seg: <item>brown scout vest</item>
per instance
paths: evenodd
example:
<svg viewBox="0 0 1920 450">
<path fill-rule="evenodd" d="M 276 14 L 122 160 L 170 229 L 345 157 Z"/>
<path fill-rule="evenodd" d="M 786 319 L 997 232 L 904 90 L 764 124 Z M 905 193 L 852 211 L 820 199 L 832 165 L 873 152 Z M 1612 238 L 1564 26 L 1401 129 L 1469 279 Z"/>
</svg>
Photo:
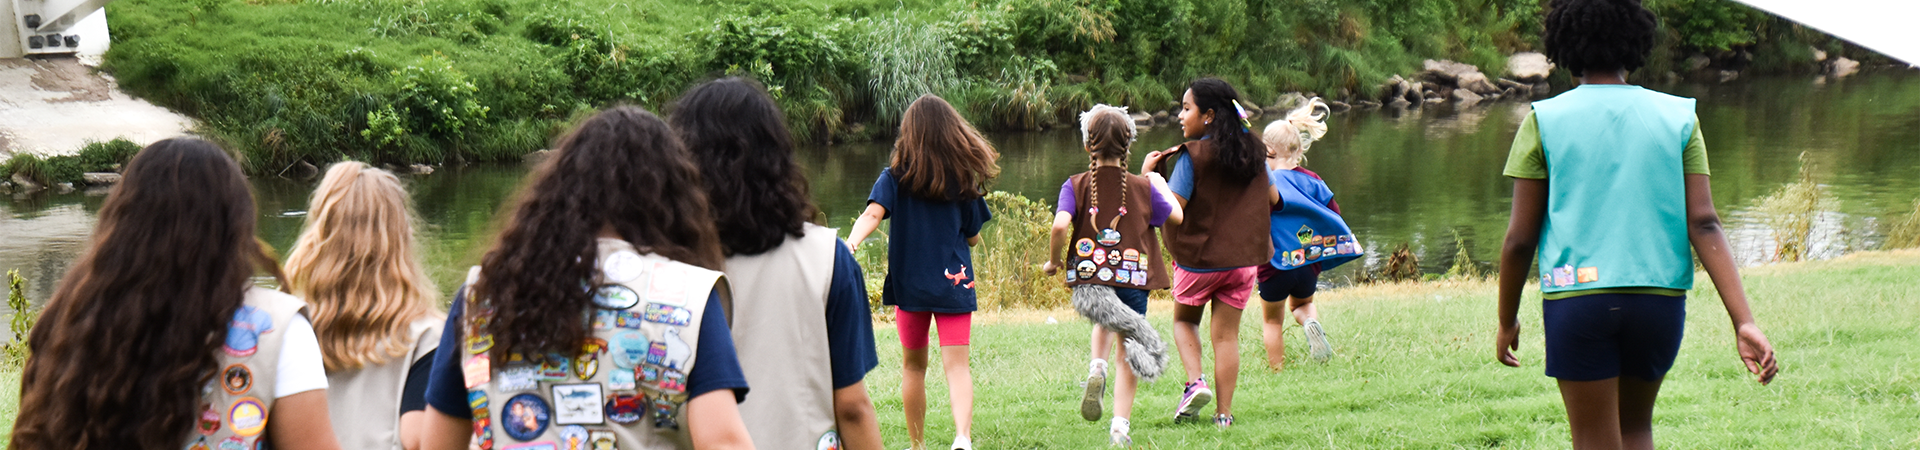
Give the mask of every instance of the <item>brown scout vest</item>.
<svg viewBox="0 0 1920 450">
<path fill-rule="evenodd" d="M 459 350 L 475 429 L 471 446 L 482 450 L 667 449 L 692 449 L 684 406 L 689 399 L 685 389 L 694 364 L 704 309 L 717 283 L 725 283 L 722 273 L 683 263 L 650 253 L 640 254 L 625 240 L 599 238 L 596 264 L 599 274 L 592 283 L 596 307 L 582 320 L 590 320 L 592 339 L 579 355 L 554 355 L 541 365 L 517 357 L 500 363 L 488 360 L 493 341 L 484 326 L 489 317 L 486 300 L 467 295 L 466 340 Z M 469 271 L 469 289 L 480 276 L 478 266 Z M 722 309 L 728 309 L 726 295 L 721 296 Z"/>
<path fill-rule="evenodd" d="M 1166 246 L 1176 263 L 1189 268 L 1216 269 L 1256 266 L 1268 263 L 1274 254 L 1270 237 L 1269 194 L 1273 187 L 1263 171 L 1244 184 L 1234 184 L 1215 162 L 1217 155 L 1208 140 L 1197 140 L 1184 143 L 1179 151 L 1187 152 L 1193 165 L 1194 183 L 1193 195 L 1184 206 L 1182 223 L 1166 225 Z M 1168 160 L 1177 162 L 1177 155 L 1171 155 Z M 1169 171 L 1173 168 L 1170 164 L 1162 168 Z"/>
<path fill-rule="evenodd" d="M 1130 174 L 1120 167 L 1100 167 L 1094 173 L 1103 188 L 1101 205 L 1094 205 L 1088 173 L 1074 174 L 1069 180 L 1076 196 L 1077 211 L 1072 211 L 1072 241 L 1066 252 L 1066 283 L 1069 287 L 1084 284 L 1097 284 L 1123 288 L 1155 290 L 1168 288 L 1170 283 L 1155 227 L 1148 225 L 1153 211 L 1151 183 L 1146 177 Z M 1102 240 L 1102 234 L 1113 222 L 1113 218 L 1119 214 L 1119 191 L 1113 188 L 1124 186 L 1127 215 L 1122 216 L 1114 230 L 1120 234 L 1118 241 Z M 1099 210 L 1089 219 L 1088 209 L 1096 206 Z"/>
<path fill-rule="evenodd" d="M 190 450 L 212 450 L 265 448 L 265 432 L 269 413 L 276 399 L 276 373 L 283 343 L 291 320 L 306 307 L 305 302 L 284 293 L 254 286 L 246 292 L 243 305 L 236 311 L 229 326 L 225 342 L 218 357 L 220 367 L 203 393 L 194 433 L 190 434 L 185 447 Z"/>
</svg>

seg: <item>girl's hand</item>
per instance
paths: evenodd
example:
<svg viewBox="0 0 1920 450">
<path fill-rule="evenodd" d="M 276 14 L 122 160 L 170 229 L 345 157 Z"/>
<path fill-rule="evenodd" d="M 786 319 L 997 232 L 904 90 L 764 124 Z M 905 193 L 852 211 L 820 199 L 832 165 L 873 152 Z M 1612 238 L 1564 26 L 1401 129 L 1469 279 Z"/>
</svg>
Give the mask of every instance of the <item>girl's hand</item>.
<svg viewBox="0 0 1920 450">
<path fill-rule="evenodd" d="M 1758 375 L 1757 381 L 1763 385 L 1769 384 L 1779 370 L 1775 354 L 1768 340 L 1758 327 L 1753 322 L 1736 327 L 1736 343 L 1738 354 L 1750 373 Z"/>
<path fill-rule="evenodd" d="M 1520 326 L 1516 323 L 1510 326 L 1502 326 L 1496 336 L 1496 358 L 1500 363 L 1512 367 L 1519 367 L 1520 363 L 1513 352 L 1517 351 Z"/>
<path fill-rule="evenodd" d="M 1143 162 L 1142 169 L 1142 173 L 1148 173 L 1157 172 L 1157 168 L 1165 157 L 1175 152 L 1179 147 L 1176 146 L 1163 151 L 1156 151 L 1148 153 Z"/>
<path fill-rule="evenodd" d="M 1056 274 L 1059 268 L 1057 264 L 1053 261 L 1047 261 L 1043 266 L 1043 273 L 1049 276 L 1052 276 Z"/>
</svg>

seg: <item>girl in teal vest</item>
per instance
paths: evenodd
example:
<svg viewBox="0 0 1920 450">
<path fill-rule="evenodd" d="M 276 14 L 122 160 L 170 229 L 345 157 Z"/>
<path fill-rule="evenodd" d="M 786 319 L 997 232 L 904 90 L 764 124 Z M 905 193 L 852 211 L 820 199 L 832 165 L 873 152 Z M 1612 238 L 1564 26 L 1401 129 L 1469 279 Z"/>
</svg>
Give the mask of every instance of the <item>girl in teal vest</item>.
<svg viewBox="0 0 1920 450">
<path fill-rule="evenodd" d="M 1626 84 L 1627 72 L 1642 66 L 1655 37 L 1655 16 L 1635 0 L 1557 0 L 1546 18 L 1543 39 L 1547 56 L 1579 79 L 1580 87 L 1534 105 L 1534 113 L 1522 122 L 1504 173 L 1515 180 L 1512 217 L 1501 260 L 1496 359 L 1517 368 L 1519 300 L 1528 275 L 1538 269 L 1543 297 L 1546 374 L 1558 380 L 1575 448 L 1652 448 L 1652 411 L 1663 379 L 1677 356 L 1685 321 L 1685 292 L 1692 287 L 1696 256 L 1711 278 L 1731 320 L 1740 359 L 1761 384 L 1769 383 L 1778 370 L 1772 347 L 1753 319 L 1712 200 L 1704 144 L 1690 100 Z"/>
</svg>

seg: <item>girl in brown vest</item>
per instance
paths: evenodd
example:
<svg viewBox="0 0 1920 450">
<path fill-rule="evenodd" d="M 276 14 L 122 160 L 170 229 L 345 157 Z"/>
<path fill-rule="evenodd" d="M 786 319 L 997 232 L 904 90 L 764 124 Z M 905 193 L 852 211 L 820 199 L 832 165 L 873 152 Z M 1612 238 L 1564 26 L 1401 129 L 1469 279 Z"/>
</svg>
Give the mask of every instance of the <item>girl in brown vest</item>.
<svg viewBox="0 0 1920 450">
<path fill-rule="evenodd" d="M 1109 349 L 1115 339 L 1121 339 L 1120 354 L 1125 355 L 1129 364 L 1122 364 L 1115 394 L 1114 417 L 1109 431 L 1111 444 L 1130 446 L 1130 417 L 1137 384 L 1136 376 L 1150 380 L 1158 376 L 1166 363 L 1165 345 L 1145 318 L 1149 290 L 1167 288 L 1169 283 L 1156 229 L 1163 225 L 1181 223 L 1182 213 L 1160 174 L 1148 172 L 1147 177 L 1126 173 L 1126 161 L 1136 130 L 1125 109 L 1101 104 L 1082 114 L 1083 143 L 1091 158 L 1088 172 L 1071 177 L 1062 186 L 1051 235 L 1049 260 L 1042 269 L 1051 276 L 1064 267 L 1076 310 L 1094 322 L 1091 359 L 1081 411 L 1085 420 L 1097 421 L 1102 414 L 1101 401 L 1107 378 Z"/>
<path fill-rule="evenodd" d="M 238 165 L 220 148 L 202 140 L 183 138 L 158 141 L 138 152 L 102 206 L 90 245 L 62 280 L 29 338 L 32 354 L 24 367 L 19 414 L 13 429 L 11 449 L 200 449 L 221 448 L 338 449 L 328 414 L 325 375 L 310 323 L 298 313 L 303 304 L 288 294 L 251 286 L 250 278 L 262 270 L 284 280 L 266 247 L 255 238 L 255 203 Z"/>
<path fill-rule="evenodd" d="M 1168 151 L 1149 153 L 1143 166 L 1143 171 L 1167 170 L 1170 187 L 1184 210 L 1185 221 L 1167 226 L 1166 248 L 1174 256 L 1175 341 L 1189 380 L 1175 413 L 1175 421 L 1195 418 L 1215 395 L 1202 375 L 1201 350 L 1197 329 L 1207 305 L 1212 304 L 1211 336 L 1219 398 L 1214 418 L 1215 425 L 1225 428 L 1233 423 L 1230 406 L 1239 366 L 1238 331 L 1243 309 L 1254 288 L 1258 265 L 1266 264 L 1273 254 L 1267 228 L 1269 208 L 1280 199 L 1265 175 L 1265 146 L 1251 131 L 1234 87 L 1216 78 L 1204 78 L 1194 81 L 1183 96 L 1180 122 L 1184 136 L 1192 140 Z"/>
</svg>

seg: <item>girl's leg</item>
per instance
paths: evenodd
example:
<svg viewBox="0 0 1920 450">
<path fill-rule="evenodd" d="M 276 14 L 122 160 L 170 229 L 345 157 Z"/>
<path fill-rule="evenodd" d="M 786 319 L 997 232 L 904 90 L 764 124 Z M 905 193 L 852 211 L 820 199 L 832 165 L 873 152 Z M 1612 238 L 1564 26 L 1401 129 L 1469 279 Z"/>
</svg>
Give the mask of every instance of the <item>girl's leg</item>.
<svg viewBox="0 0 1920 450">
<path fill-rule="evenodd" d="M 1103 327 L 1095 325 L 1092 330 L 1090 341 L 1091 343 L 1091 358 L 1097 360 L 1119 360 L 1119 358 L 1109 359 L 1109 350 L 1116 334 L 1107 330 Z M 1124 353 L 1120 354 L 1124 357 Z"/>
<path fill-rule="evenodd" d="M 1112 365 L 1107 361 L 1114 361 L 1122 365 L 1126 364 L 1123 352 L 1120 358 L 1108 359 L 1108 351 L 1111 347 L 1111 341 L 1115 335 L 1102 327 L 1097 325 L 1093 327 L 1090 339 L 1092 348 L 1087 377 L 1083 381 L 1083 397 L 1081 401 L 1081 416 L 1088 421 L 1096 421 L 1102 416 L 1101 401 L 1106 387 L 1111 379 Z"/>
<path fill-rule="evenodd" d="M 1178 353 L 1185 372 L 1187 382 L 1201 377 L 1203 373 L 1202 358 L 1202 351 L 1197 331 L 1198 323 L 1204 312 L 1204 307 L 1188 305 L 1176 302 L 1174 312 L 1174 328 L 1173 335 Z"/>
<path fill-rule="evenodd" d="M 965 345 L 943 346 L 941 350 L 944 370 L 949 386 L 949 391 L 955 425 L 956 436 L 969 438 L 973 412 L 973 385 L 970 370 L 969 346 Z"/>
<path fill-rule="evenodd" d="M 1651 423 L 1653 411 L 1662 380 L 1647 381 L 1635 376 L 1623 376 L 1619 378 L 1619 424 L 1621 429 L 1623 449 L 1640 450 L 1651 450 L 1655 448 L 1652 434 Z"/>
<path fill-rule="evenodd" d="M 923 347 L 918 349 L 904 349 L 902 393 L 903 402 L 911 444 L 913 449 L 924 449 L 924 423 L 926 411 L 926 392 L 925 379 L 928 360 L 927 348 Z"/>
<path fill-rule="evenodd" d="M 1232 397 L 1240 363 L 1239 358 L 1238 332 L 1241 320 L 1242 311 L 1216 299 L 1212 303 L 1213 312 L 1210 333 L 1214 358 L 1216 381 L 1216 414 L 1230 414 Z"/>
<path fill-rule="evenodd" d="M 1106 333 L 1109 338 L 1118 341 L 1117 351 L 1113 361 L 1123 361 L 1108 367 L 1119 367 L 1109 371 L 1118 373 L 1114 393 L 1114 418 L 1130 419 L 1137 388 L 1137 377 L 1133 372 L 1130 365 L 1124 362 L 1127 344 L 1119 338 L 1117 333 Z"/>
<path fill-rule="evenodd" d="M 1304 298 L 1294 297 L 1289 297 L 1289 303 L 1291 303 L 1292 314 L 1298 324 L 1304 325 L 1310 320 L 1317 320 L 1317 309 L 1313 301 L 1313 297 L 1309 296 Z"/>
<path fill-rule="evenodd" d="M 1559 380 L 1558 383 L 1568 414 L 1572 446 L 1575 450 L 1602 449 L 1621 449 L 1622 445 L 1620 377 L 1594 381 L 1575 381 Z"/>
<path fill-rule="evenodd" d="M 1285 353 L 1285 322 L 1287 305 L 1283 302 L 1272 302 L 1262 301 L 1262 313 L 1263 317 L 1262 334 L 1269 369 L 1276 372 L 1283 369 Z"/>
</svg>

